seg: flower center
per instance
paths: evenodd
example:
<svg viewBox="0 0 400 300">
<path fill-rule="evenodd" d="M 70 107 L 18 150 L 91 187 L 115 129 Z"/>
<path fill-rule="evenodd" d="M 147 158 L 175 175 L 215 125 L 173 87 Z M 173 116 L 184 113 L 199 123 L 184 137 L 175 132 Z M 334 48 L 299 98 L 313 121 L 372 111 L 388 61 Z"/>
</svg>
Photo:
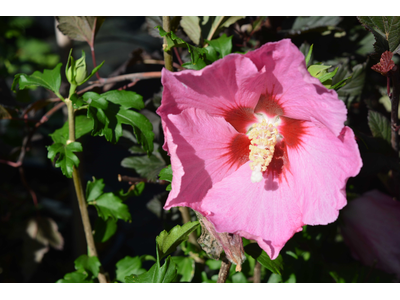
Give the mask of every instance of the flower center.
<svg viewBox="0 0 400 300">
<path fill-rule="evenodd" d="M 249 158 L 250 162 L 250 167 L 252 171 L 251 178 L 251 182 L 260 182 L 263 177 L 263 173 L 267 168 L 271 161 L 273 157 L 276 143 L 281 137 L 276 127 L 279 117 L 273 119 L 272 123 L 270 123 L 265 119 L 258 123 L 253 124 L 249 131 L 248 136 L 251 141 L 249 148 L 250 150 Z"/>
</svg>

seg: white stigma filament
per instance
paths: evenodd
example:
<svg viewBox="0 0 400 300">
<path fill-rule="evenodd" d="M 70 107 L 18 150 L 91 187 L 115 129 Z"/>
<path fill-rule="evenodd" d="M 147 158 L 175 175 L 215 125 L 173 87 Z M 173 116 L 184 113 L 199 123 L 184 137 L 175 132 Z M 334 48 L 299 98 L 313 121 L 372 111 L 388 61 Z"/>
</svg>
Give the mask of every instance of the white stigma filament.
<svg viewBox="0 0 400 300">
<path fill-rule="evenodd" d="M 250 167 L 252 171 L 251 178 L 251 182 L 260 182 L 263 177 L 263 173 L 267 168 L 271 161 L 275 150 L 275 146 L 277 142 L 277 137 L 279 134 L 275 126 L 268 122 L 264 119 L 262 122 L 253 124 L 248 136 L 250 137 L 251 143 L 249 147 L 250 149 L 250 153 L 249 157 L 250 161 Z"/>
</svg>

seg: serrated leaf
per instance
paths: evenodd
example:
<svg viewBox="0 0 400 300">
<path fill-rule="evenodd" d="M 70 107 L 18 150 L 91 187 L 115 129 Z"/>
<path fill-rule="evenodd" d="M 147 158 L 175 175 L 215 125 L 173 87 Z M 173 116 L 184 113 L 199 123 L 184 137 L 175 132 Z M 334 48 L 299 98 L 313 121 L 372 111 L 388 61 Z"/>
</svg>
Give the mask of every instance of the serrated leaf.
<svg viewBox="0 0 400 300">
<path fill-rule="evenodd" d="M 281 271 L 283 270 L 283 260 L 281 255 L 278 256 L 275 260 L 271 260 L 267 253 L 258 246 L 258 244 L 252 243 L 244 247 L 244 251 L 258 261 L 263 266 L 272 272 L 281 275 Z"/>
<path fill-rule="evenodd" d="M 118 119 L 120 123 L 125 124 L 131 125 L 138 141 L 143 147 L 147 152 L 148 154 L 152 153 L 154 146 L 153 142 L 154 138 L 153 127 L 150 121 L 143 115 L 137 112 L 130 110 L 120 110 L 117 115 L 117 119 Z M 121 134 L 122 136 L 122 131 Z"/>
<path fill-rule="evenodd" d="M 390 145 L 391 141 L 391 130 L 390 121 L 382 115 L 380 113 L 373 111 L 370 110 L 368 114 L 368 124 L 374 137 L 381 138 L 388 142 Z"/>
<path fill-rule="evenodd" d="M 396 16 L 364 16 L 362 17 L 357 17 L 360 22 L 369 30 L 372 32 L 375 38 L 376 42 L 374 45 L 375 50 L 379 55 L 387 50 L 393 53 L 400 54 L 400 17 Z"/>
<path fill-rule="evenodd" d="M 175 250 L 178 245 L 187 239 L 190 233 L 197 229 L 200 222 L 196 221 L 194 222 L 188 222 L 181 226 L 178 225 L 172 228 L 170 232 L 165 231 L 165 230 L 160 233 L 161 234 L 156 237 L 157 249 L 160 261 L 164 257 L 171 253 Z"/>
<path fill-rule="evenodd" d="M 128 168 L 134 169 L 140 176 L 147 179 L 151 181 L 156 181 L 158 175 L 161 170 L 165 165 L 164 161 L 158 157 L 154 155 L 148 156 L 140 156 L 128 157 L 124 158 L 121 162 L 121 166 Z"/>
<path fill-rule="evenodd" d="M 96 21 L 95 36 L 105 19 L 105 17 L 91 17 L 93 16 L 88 17 L 82 16 L 78 17 L 72 16 L 60 16 L 55 18 L 60 22 L 57 26 L 62 33 L 70 38 L 70 39 L 78 41 L 85 41 L 89 44 L 91 44 L 92 35 L 93 33 L 93 29 L 95 25 L 95 19 Z"/>
<path fill-rule="evenodd" d="M 200 20 L 201 19 L 197 16 L 182 16 L 180 23 L 180 24 L 184 31 L 193 42 L 194 44 L 199 45 L 201 37 L 201 29 L 199 24 Z"/>
<path fill-rule="evenodd" d="M 353 71 L 352 73 L 346 70 L 344 66 L 339 67 L 337 74 L 332 79 L 332 85 L 335 85 L 339 81 L 347 77 L 352 77 L 345 83 L 347 84 L 338 90 L 338 95 L 341 100 L 345 101 L 348 106 L 354 101 L 360 98 L 361 93 L 364 86 L 366 73 L 365 70 L 366 64 L 360 64 L 353 67 Z"/>
<path fill-rule="evenodd" d="M 125 279 L 128 275 L 132 274 L 139 275 L 145 273 L 146 271 L 142 266 L 142 261 L 141 257 L 138 256 L 134 257 L 127 256 L 116 263 L 116 279 L 121 282 L 126 282 Z"/>
<path fill-rule="evenodd" d="M 211 48 L 218 53 L 217 59 L 223 58 L 224 57 L 232 52 L 232 40 L 233 36 L 227 37 L 225 33 L 218 38 L 210 41 L 206 40 L 206 41 L 209 45 L 207 48 L 209 53 L 210 52 L 209 48 Z M 210 60 L 210 56 L 208 54 L 206 58 Z M 212 62 L 216 60 L 211 60 Z"/>
<path fill-rule="evenodd" d="M 60 70 L 62 63 L 60 63 L 52 70 L 44 70 L 43 73 L 36 71 L 31 75 L 21 74 L 16 74 L 13 82 L 11 90 L 15 91 L 16 85 L 19 84 L 19 89 L 22 90 L 26 87 L 36 86 L 40 86 L 50 90 L 59 95 L 59 91 L 61 84 L 61 77 Z"/>
<path fill-rule="evenodd" d="M 94 229 L 94 238 L 95 242 L 102 243 L 103 243 L 110 239 L 115 233 L 117 229 L 117 222 L 116 220 L 112 218 L 108 218 L 107 220 L 103 220 L 102 218 L 97 218 Z"/>
<path fill-rule="evenodd" d="M 84 135 L 92 131 L 93 127 L 93 120 L 83 115 L 79 115 L 75 117 L 75 139 L 78 139 Z M 60 143 L 65 144 L 68 139 L 69 133 L 68 122 L 69 121 L 65 122 L 62 128 L 56 130 L 51 134 L 49 134 L 49 135 L 55 143 Z"/>
<path fill-rule="evenodd" d="M 78 272 L 87 273 L 89 278 L 93 279 L 97 277 L 100 269 L 101 264 L 99 260 L 96 256 L 88 256 L 84 254 L 84 255 L 79 256 L 74 262 L 75 264 L 75 268 Z"/>
<path fill-rule="evenodd" d="M 115 104 L 117 104 L 128 109 L 132 108 L 138 110 L 140 110 L 144 108 L 144 106 L 143 97 L 135 92 L 122 90 L 112 90 L 105 93 L 101 94 L 102 97 Z"/>
<path fill-rule="evenodd" d="M 198 60 L 201 59 L 205 59 L 206 53 L 207 55 L 207 50 L 204 48 L 199 48 L 191 45 L 187 43 L 183 40 L 179 38 L 171 31 L 172 32 L 167 32 L 162 29 L 161 26 L 157 26 L 158 29 L 161 37 L 166 37 L 167 41 L 167 46 L 164 50 L 164 51 L 168 51 L 173 47 L 180 47 L 187 48 L 189 52 L 191 55 L 191 60 L 192 64 L 196 65 Z"/>
<path fill-rule="evenodd" d="M 126 124 L 131 125 L 138 141 L 149 154 L 153 151 L 153 144 L 154 134 L 151 122 L 143 115 L 129 108 L 140 109 L 144 107 L 143 101 L 141 96 L 133 92 L 125 91 L 110 91 L 100 95 L 93 92 L 88 92 L 84 94 L 82 98 L 89 104 L 87 115 L 89 118 L 93 118 L 94 124 L 92 135 L 97 135 L 104 136 L 109 141 L 113 143 L 118 142 L 119 138 L 123 135 L 122 124 Z"/>
<path fill-rule="evenodd" d="M 56 155 L 59 154 L 59 156 L 55 164 L 56 167 L 61 167 L 62 172 L 67 178 L 72 178 L 73 166 L 78 167 L 79 163 L 79 159 L 73 152 L 82 152 L 82 147 L 81 143 L 77 142 L 72 142 L 71 144 L 65 145 L 61 143 L 56 143 L 52 145 L 47 147 L 48 151 L 48 155 L 47 157 L 53 161 Z"/>
<path fill-rule="evenodd" d="M 168 283 L 175 282 L 177 278 L 177 271 L 175 263 L 171 259 L 171 257 L 168 257 L 162 267 L 160 268 L 157 262 L 150 268 L 150 270 L 145 273 L 139 275 L 133 274 L 125 278 L 125 283 Z"/>
<path fill-rule="evenodd" d="M 89 279 L 87 279 L 88 275 L 83 273 L 79 271 L 75 271 L 75 272 L 68 273 L 64 275 L 64 278 L 57 281 L 56 283 L 93 283 L 93 280 Z"/>
<path fill-rule="evenodd" d="M 170 259 L 176 264 L 177 268 L 177 273 L 182 276 L 179 281 L 182 282 L 189 282 L 193 279 L 195 266 L 195 262 L 193 258 L 189 257 L 178 256 L 174 256 Z"/>
<path fill-rule="evenodd" d="M 100 196 L 94 201 L 88 203 L 95 206 L 97 210 L 99 216 L 105 220 L 106 220 L 110 217 L 116 219 L 122 219 L 125 221 L 131 220 L 131 215 L 129 211 L 128 206 L 123 203 L 120 197 L 119 197 L 113 193 L 105 193 Z"/>
</svg>

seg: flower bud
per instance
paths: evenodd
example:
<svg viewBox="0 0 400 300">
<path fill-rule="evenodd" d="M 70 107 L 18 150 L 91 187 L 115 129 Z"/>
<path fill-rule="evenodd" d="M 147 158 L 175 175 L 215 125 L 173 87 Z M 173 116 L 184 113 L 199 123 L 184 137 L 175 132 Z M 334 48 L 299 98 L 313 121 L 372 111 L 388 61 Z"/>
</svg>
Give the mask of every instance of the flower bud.
<svg viewBox="0 0 400 300">
<path fill-rule="evenodd" d="M 85 54 L 82 50 L 82 57 L 76 61 L 75 68 L 75 81 L 77 85 L 80 85 L 82 83 L 83 83 L 87 76 L 87 71 L 85 58 Z"/>
</svg>

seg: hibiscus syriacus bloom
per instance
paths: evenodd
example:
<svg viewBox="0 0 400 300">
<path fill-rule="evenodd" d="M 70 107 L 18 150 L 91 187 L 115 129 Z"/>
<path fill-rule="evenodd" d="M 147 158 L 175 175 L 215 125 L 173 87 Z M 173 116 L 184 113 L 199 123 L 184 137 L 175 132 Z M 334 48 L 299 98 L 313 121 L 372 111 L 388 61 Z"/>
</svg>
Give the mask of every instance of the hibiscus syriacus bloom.
<svg viewBox="0 0 400 300">
<path fill-rule="evenodd" d="M 287 241 L 306 224 L 314 225 L 330 223 L 337 219 L 339 210 L 346 205 L 345 185 L 349 177 L 357 175 L 362 165 L 358 147 L 351 129 L 344 126 L 347 110 L 335 91 L 327 89 L 307 71 L 303 55 L 289 39 L 274 43 L 269 43 L 256 50 L 243 55 L 231 54 L 198 71 L 189 70 L 173 73 L 164 69 L 162 73 L 163 94 L 162 103 L 157 112 L 161 117 L 165 136 L 164 148 L 170 154 L 173 173 L 172 188 L 164 208 L 169 209 L 175 206 L 187 206 L 199 212 L 213 223 L 217 232 L 233 233 L 255 241 L 274 259 Z"/>
</svg>

